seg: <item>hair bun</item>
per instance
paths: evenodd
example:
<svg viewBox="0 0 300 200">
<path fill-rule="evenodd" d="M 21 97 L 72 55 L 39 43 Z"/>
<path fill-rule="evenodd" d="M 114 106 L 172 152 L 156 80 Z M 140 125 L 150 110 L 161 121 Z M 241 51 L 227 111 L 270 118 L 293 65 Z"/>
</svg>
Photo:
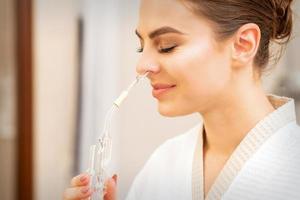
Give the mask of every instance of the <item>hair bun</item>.
<svg viewBox="0 0 300 200">
<path fill-rule="evenodd" d="M 273 39 L 278 40 L 286 39 L 289 40 L 292 30 L 293 18 L 292 14 L 291 3 L 294 1 L 292 0 L 272 0 L 275 6 L 274 20 L 273 33 Z"/>
</svg>

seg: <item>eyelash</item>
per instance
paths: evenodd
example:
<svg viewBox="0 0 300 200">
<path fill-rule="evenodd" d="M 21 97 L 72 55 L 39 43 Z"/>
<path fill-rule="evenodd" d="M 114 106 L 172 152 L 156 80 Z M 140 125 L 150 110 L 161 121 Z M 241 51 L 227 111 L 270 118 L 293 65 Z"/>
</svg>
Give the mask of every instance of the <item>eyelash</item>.
<svg viewBox="0 0 300 200">
<path fill-rule="evenodd" d="M 162 53 L 169 53 L 173 51 L 174 48 L 175 50 L 176 46 L 177 45 L 166 48 L 163 48 L 159 49 L 159 52 Z"/>
<path fill-rule="evenodd" d="M 162 53 L 169 53 L 173 51 L 177 46 L 176 45 L 171 47 L 165 48 L 163 48 L 159 49 L 159 52 Z M 138 48 L 137 51 L 138 53 L 142 53 L 143 52 L 143 48 Z"/>
<path fill-rule="evenodd" d="M 143 52 L 143 48 L 138 48 L 137 51 L 138 53 L 142 53 Z"/>
</svg>

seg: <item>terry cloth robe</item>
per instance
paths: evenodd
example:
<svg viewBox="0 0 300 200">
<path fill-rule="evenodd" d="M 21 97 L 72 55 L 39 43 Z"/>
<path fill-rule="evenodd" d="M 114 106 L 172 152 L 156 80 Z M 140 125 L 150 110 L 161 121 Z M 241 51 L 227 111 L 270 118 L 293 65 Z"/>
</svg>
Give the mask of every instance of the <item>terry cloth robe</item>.
<svg viewBox="0 0 300 200">
<path fill-rule="evenodd" d="M 269 114 L 255 125 L 247 134 L 231 155 L 218 175 L 205 198 L 207 200 L 300 200 L 300 128 L 296 122 L 294 100 L 289 98 L 268 95 L 268 99 L 276 110 Z M 203 123 L 200 124 L 183 134 L 168 140 L 155 150 L 135 179 L 127 196 L 126 200 L 204 200 L 203 177 Z"/>
</svg>

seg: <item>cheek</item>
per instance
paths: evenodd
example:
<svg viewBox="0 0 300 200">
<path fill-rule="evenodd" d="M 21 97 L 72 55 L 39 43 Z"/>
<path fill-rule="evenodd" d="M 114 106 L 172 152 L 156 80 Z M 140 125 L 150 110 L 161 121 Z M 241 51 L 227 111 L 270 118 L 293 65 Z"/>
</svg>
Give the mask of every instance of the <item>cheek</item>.
<svg viewBox="0 0 300 200">
<path fill-rule="evenodd" d="M 229 79 L 230 73 L 229 60 L 225 52 L 220 52 L 216 51 L 211 43 L 205 43 L 203 42 L 199 44 L 192 47 L 187 48 L 186 52 L 182 55 L 178 65 L 181 71 L 183 83 L 183 88 L 187 93 L 185 94 L 191 98 L 193 98 L 198 95 L 202 97 L 205 96 L 214 96 L 218 94 L 225 86 Z"/>
</svg>

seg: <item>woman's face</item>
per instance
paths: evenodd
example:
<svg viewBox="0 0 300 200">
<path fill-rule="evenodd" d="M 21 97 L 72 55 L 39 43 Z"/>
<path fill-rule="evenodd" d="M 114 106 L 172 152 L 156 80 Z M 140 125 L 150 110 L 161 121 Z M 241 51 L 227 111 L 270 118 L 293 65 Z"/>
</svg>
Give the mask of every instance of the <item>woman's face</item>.
<svg viewBox="0 0 300 200">
<path fill-rule="evenodd" d="M 215 41 L 213 30 L 208 21 L 195 14 L 178 0 L 142 0 L 141 3 L 139 21 L 136 31 L 141 43 L 141 55 L 137 67 L 137 73 L 151 72 L 148 76 L 153 87 L 153 95 L 158 101 L 158 109 L 161 114 L 167 116 L 175 116 L 184 115 L 196 112 L 204 113 L 218 105 L 218 100 L 225 94 L 229 87 L 231 72 L 231 61 L 229 45 L 225 43 L 219 44 Z"/>
</svg>

